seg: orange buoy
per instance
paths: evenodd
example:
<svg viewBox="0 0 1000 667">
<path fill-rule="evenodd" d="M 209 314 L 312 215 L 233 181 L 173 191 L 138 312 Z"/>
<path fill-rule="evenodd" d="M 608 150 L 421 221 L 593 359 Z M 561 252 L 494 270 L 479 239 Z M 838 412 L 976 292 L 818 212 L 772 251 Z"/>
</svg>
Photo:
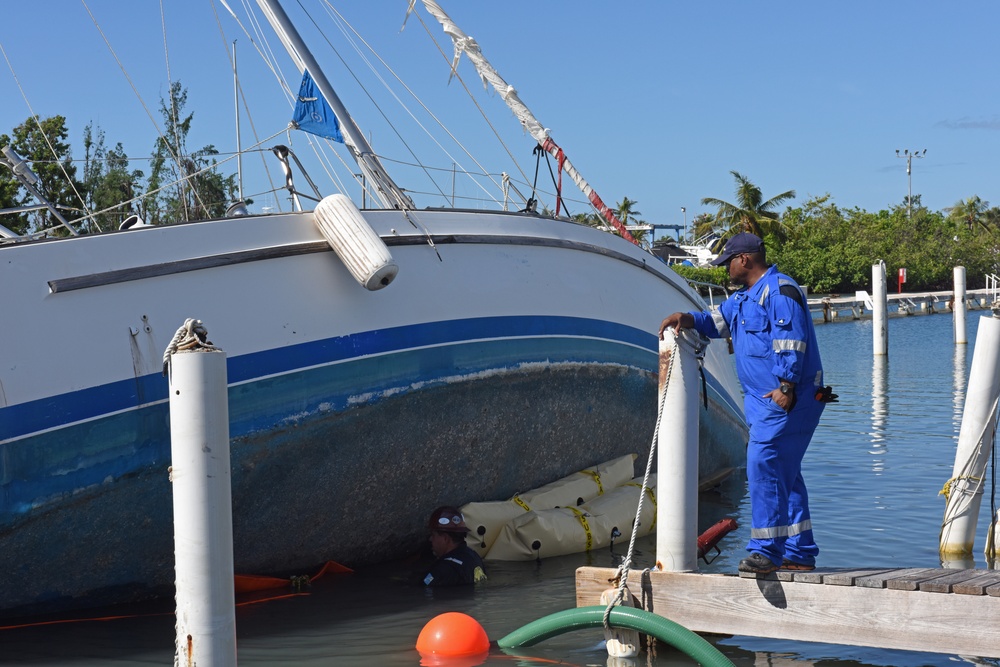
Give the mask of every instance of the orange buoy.
<svg viewBox="0 0 1000 667">
<path fill-rule="evenodd" d="M 488 653 L 490 644 L 487 634 L 481 625 L 473 617 L 457 612 L 448 612 L 432 618 L 424 627 L 417 638 L 416 647 L 422 658 L 482 657 L 484 660 Z"/>
</svg>

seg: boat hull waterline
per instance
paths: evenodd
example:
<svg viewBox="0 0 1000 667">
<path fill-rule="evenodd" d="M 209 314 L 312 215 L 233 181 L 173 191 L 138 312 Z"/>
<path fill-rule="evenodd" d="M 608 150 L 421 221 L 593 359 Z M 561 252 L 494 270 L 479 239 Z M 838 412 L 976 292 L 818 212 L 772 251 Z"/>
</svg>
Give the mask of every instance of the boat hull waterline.
<svg viewBox="0 0 1000 667">
<path fill-rule="evenodd" d="M 505 498 L 609 458 L 635 452 L 645 461 L 656 418 L 657 326 L 664 313 L 704 307 L 702 300 L 664 264 L 623 240 L 581 225 L 523 214 L 449 211 L 366 211 L 363 216 L 389 247 L 401 270 L 393 284 L 374 293 L 362 289 L 324 242 L 308 213 L 226 219 L 0 247 L 0 280 L 8 289 L 0 350 L 0 565 L 8 580 L 0 590 L 0 616 L 133 600 L 169 592 L 173 579 L 168 398 L 161 357 L 176 328 L 188 317 L 200 318 L 228 357 L 236 570 L 246 574 L 288 572 L 332 559 L 352 566 L 405 556 L 423 543 L 425 515 L 436 505 Z M 724 344 L 712 342 L 705 360 L 707 404 L 702 409 L 701 477 L 744 464 L 746 433 L 735 375 Z"/>
</svg>

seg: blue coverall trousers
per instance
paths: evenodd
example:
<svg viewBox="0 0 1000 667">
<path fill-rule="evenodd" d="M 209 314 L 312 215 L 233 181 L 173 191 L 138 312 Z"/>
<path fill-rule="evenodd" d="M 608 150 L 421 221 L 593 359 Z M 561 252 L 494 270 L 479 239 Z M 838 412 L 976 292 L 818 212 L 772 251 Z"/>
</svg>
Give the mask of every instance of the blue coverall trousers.
<svg viewBox="0 0 1000 667">
<path fill-rule="evenodd" d="M 747 551 L 762 553 L 779 566 L 785 558 L 802 564 L 813 564 L 819 551 L 813 537 L 806 487 L 800 470 L 803 457 L 821 416 L 823 405 L 806 396 L 788 414 L 768 398 L 746 396 L 746 415 L 751 422 L 747 456 L 747 472 L 750 490 L 752 525 Z"/>
</svg>

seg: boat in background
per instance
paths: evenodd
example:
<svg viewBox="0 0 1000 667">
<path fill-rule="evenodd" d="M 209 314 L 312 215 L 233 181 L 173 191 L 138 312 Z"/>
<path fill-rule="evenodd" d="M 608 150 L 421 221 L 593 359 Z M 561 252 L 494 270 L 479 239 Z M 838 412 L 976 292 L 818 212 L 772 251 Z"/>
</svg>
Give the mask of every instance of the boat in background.
<svg viewBox="0 0 1000 667">
<path fill-rule="evenodd" d="M 352 565 L 403 557 L 423 540 L 426 515 L 437 505 L 504 498 L 613 457 L 636 453 L 645 461 L 656 417 L 658 323 L 667 312 L 707 308 L 700 296 L 662 262 L 624 238 L 569 221 L 525 212 L 416 209 L 358 137 L 348 139 L 365 175 L 385 196 L 386 209 L 361 210 L 327 199 L 322 204 L 342 210 L 333 220 L 363 225 L 386 249 L 399 275 L 366 283 L 342 247 L 337 255 L 311 211 L 214 219 L 166 226 L 137 225 L 107 233 L 40 239 L 0 238 L 0 282 L 5 289 L 3 326 L 0 330 L 0 509 L 0 616 L 13 616 L 136 600 L 171 593 L 173 578 L 168 397 L 162 357 L 175 331 L 189 317 L 199 318 L 228 359 L 235 568 L 245 574 L 295 572 L 331 560 Z M 743 465 L 746 437 L 739 387 L 724 341 L 710 344 L 705 357 L 700 474 L 704 480 Z M 303 54 L 276 0 L 258 0 L 294 53 Z M 355 127 L 345 110 L 338 110 L 342 128 Z"/>
<path fill-rule="evenodd" d="M 692 244 L 678 244 L 679 248 L 688 254 L 693 256 L 691 263 L 696 266 L 705 267 L 711 266 L 711 262 L 718 257 L 718 253 L 721 249 L 721 238 L 719 234 L 715 232 L 711 232 L 695 240 Z"/>
</svg>

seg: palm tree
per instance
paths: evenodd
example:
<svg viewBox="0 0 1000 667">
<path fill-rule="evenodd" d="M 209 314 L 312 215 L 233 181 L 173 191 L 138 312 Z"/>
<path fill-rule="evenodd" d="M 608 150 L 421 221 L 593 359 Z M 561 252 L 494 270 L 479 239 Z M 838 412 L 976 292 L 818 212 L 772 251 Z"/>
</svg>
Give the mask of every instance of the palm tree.
<svg viewBox="0 0 1000 667">
<path fill-rule="evenodd" d="M 617 208 L 615 212 L 620 221 L 625 225 L 634 224 L 640 224 L 639 216 L 642 216 L 641 212 L 635 209 L 638 200 L 632 200 L 625 196 L 622 201 L 617 203 Z"/>
<path fill-rule="evenodd" d="M 952 207 L 945 209 L 950 219 L 963 222 L 971 232 L 978 226 L 985 230 L 992 233 L 990 225 L 990 216 L 987 215 L 990 209 L 989 202 L 981 200 L 980 196 L 974 196 L 961 200 Z"/>
<path fill-rule="evenodd" d="M 638 200 L 631 200 L 626 196 L 617 204 L 617 208 L 613 211 L 617 218 L 625 225 L 645 224 L 644 220 L 637 218 L 643 214 L 634 208 Z M 574 221 L 611 232 L 618 235 L 617 231 L 598 212 L 578 213 L 572 217 Z M 645 242 L 646 231 L 641 230 L 630 231 L 634 239 L 641 244 Z"/>
<path fill-rule="evenodd" d="M 780 237 L 785 237 L 785 231 L 779 222 L 779 214 L 773 210 L 786 201 L 796 196 L 795 190 L 790 190 L 764 201 L 760 188 L 754 184 L 746 177 L 735 171 L 730 171 L 736 181 L 736 204 L 713 198 L 705 198 L 701 200 L 702 205 L 718 206 L 716 217 L 718 223 L 727 226 L 726 237 L 742 231 L 750 232 L 762 238 L 768 232 Z"/>
<path fill-rule="evenodd" d="M 617 202 L 617 207 L 614 212 L 623 225 L 644 225 L 645 221 L 640 218 L 641 212 L 636 209 L 637 200 L 631 200 L 625 195 L 621 202 Z M 641 244 L 645 243 L 646 232 L 643 230 L 630 230 L 631 234 L 636 241 Z"/>
</svg>

